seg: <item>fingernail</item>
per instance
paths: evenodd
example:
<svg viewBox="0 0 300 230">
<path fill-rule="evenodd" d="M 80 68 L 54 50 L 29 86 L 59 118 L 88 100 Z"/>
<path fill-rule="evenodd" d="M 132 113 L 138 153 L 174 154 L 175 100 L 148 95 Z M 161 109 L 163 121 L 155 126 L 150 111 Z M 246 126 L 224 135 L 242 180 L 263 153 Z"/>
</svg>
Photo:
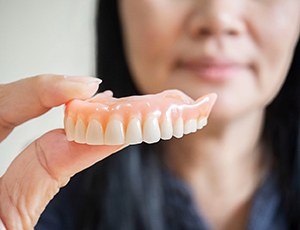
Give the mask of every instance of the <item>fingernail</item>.
<svg viewBox="0 0 300 230">
<path fill-rule="evenodd" d="M 95 77 L 83 76 L 69 76 L 65 75 L 64 78 L 69 81 L 77 82 L 88 83 L 95 83 L 99 84 L 103 81 L 100 79 Z"/>
</svg>

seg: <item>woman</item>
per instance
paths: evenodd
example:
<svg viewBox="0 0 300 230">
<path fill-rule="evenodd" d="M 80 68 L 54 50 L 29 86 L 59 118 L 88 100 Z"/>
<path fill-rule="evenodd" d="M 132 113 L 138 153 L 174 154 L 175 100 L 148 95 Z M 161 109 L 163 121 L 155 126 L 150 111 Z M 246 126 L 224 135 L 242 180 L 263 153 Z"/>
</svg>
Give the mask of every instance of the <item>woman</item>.
<svg viewBox="0 0 300 230">
<path fill-rule="evenodd" d="M 77 214 L 80 219 L 77 223 L 80 229 L 266 229 L 299 229 L 299 221 L 299 165 L 298 161 L 299 151 L 299 77 L 299 50 L 286 80 L 286 76 L 299 36 L 300 14 L 300 3 L 292 0 L 258 1 L 138 1 L 131 0 L 115 1 L 100 1 L 99 11 L 98 32 L 99 75 L 103 77 L 103 89 L 112 89 L 116 96 L 123 96 L 141 93 L 155 93 L 168 88 L 177 88 L 195 98 L 200 95 L 211 92 L 218 93 L 218 100 L 213 110 L 208 127 L 201 131 L 178 140 L 173 140 L 150 146 L 137 146 L 128 148 L 104 161 L 77 178 L 77 182 L 71 183 L 75 188 L 84 181 L 89 180 L 80 196 L 81 201 L 76 204 Z M 62 205 L 68 205 L 64 199 L 72 193 L 72 189 L 66 188 L 49 207 L 49 213 L 60 210 Z"/>
<path fill-rule="evenodd" d="M 243 1 L 228 0 L 224 1 L 170 1 L 100 0 L 98 33 L 99 73 L 104 79 L 102 86 L 113 90 L 117 97 L 139 93 L 154 93 L 169 88 L 177 88 L 195 98 L 209 92 L 217 92 L 218 100 L 210 117 L 209 125 L 202 131 L 155 145 L 140 145 L 127 148 L 74 177 L 68 185 L 50 203 L 40 219 L 36 229 L 246 229 L 299 229 L 299 156 L 299 86 L 299 44 L 296 49 L 300 31 L 300 2 L 295 0 Z M 287 78 L 287 73 L 293 58 L 293 62 Z"/>
</svg>

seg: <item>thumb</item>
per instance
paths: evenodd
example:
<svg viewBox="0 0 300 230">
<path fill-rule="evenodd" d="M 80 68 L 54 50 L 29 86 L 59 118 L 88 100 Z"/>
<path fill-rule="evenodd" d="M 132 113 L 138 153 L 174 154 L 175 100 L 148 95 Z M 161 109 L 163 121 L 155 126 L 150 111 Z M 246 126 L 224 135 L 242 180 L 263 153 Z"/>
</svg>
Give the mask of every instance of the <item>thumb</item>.
<svg viewBox="0 0 300 230">
<path fill-rule="evenodd" d="M 71 176 L 126 146 L 93 146 L 83 145 L 72 142 L 68 142 L 63 130 L 55 130 L 46 134 L 27 147 L 13 162 L 0 180 L 0 218 L 7 229 L 33 229 L 33 228 L 42 212 L 48 203 L 59 190 L 63 186 L 68 182 Z"/>
<path fill-rule="evenodd" d="M 38 116 L 46 112 L 51 108 L 62 104 L 74 98 L 86 99 L 92 96 L 97 90 L 101 80 L 91 77 L 68 77 L 57 75 L 40 75 L 33 77 L 27 78 L 7 84 L 0 85 L 0 141 L 2 141 L 12 130 L 16 126 L 30 119 Z"/>
</svg>

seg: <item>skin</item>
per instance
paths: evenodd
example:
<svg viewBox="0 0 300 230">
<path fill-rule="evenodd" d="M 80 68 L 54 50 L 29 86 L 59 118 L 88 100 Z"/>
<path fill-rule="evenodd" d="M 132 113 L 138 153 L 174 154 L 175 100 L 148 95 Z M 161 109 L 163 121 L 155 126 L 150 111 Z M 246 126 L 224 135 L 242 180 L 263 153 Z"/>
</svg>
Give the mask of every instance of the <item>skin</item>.
<svg viewBox="0 0 300 230">
<path fill-rule="evenodd" d="M 120 0 L 120 9 L 129 64 L 136 82 L 140 89 L 146 93 L 152 93 L 171 88 L 181 89 L 194 98 L 209 92 L 217 92 L 219 96 L 210 124 L 205 130 L 176 141 L 165 142 L 165 160 L 171 169 L 190 184 L 195 196 L 195 200 L 214 229 L 240 229 L 244 226 L 251 196 L 265 172 L 270 161 L 262 159 L 264 149 L 259 140 L 264 108 L 276 94 L 284 79 L 299 32 L 300 18 L 299 12 L 300 2 L 296 0 L 264 0 L 260 1 L 240 0 L 225 1 L 215 0 L 206 1 L 178 0 Z M 69 180 L 71 176 L 124 147 L 125 146 L 92 146 L 82 145 L 67 141 L 63 130 L 52 130 L 29 145 L 12 163 L 0 180 L 0 229 L 32 229 L 47 204 L 52 198 Z M 96 92 L 99 82 L 89 78 L 42 75 L 7 84 L 0 84 L 0 141 L 4 140 L 11 131 L 18 125 L 74 98 L 87 99 Z M 237 76 L 219 80 L 209 78 L 180 67 L 179 63 L 191 59 L 191 55 L 202 55 L 201 60 L 214 56 L 224 55 L 237 60 L 242 60 L 248 68 L 239 68 L 230 73 Z M 224 212 L 218 212 L 220 205 Z"/>
<path fill-rule="evenodd" d="M 194 98 L 207 93 L 214 92 L 218 94 L 218 99 L 210 117 L 209 125 L 204 130 L 180 139 L 163 143 L 164 159 L 171 170 L 191 186 L 196 204 L 211 226 L 215 229 L 243 229 L 246 223 L 253 194 L 266 175 L 273 160 L 266 157 L 269 150 L 260 140 L 265 108 L 277 94 L 285 79 L 300 32 L 300 2 L 296 0 L 263 0 L 259 1 L 247 0 L 139 0 L 120 0 L 119 8 L 128 63 L 135 82 L 143 93 L 155 93 L 166 89 L 177 88 Z M 224 63 L 229 64 L 230 68 L 224 68 Z"/>
<path fill-rule="evenodd" d="M 82 145 L 67 141 L 64 131 L 61 129 L 48 132 L 28 146 L 11 164 L 6 172 L 0 179 L 0 229 L 26 230 L 33 228 L 45 207 L 62 186 L 66 185 L 71 176 L 124 147 L 125 146 L 94 146 Z M 59 106 L 74 98 L 86 99 L 92 96 L 97 90 L 100 81 L 90 77 L 66 77 L 55 75 L 42 75 L 34 77 L 28 78 L 12 83 L 0 85 L 0 105 L 2 109 L 0 111 L 0 141 L 3 141 L 14 128 L 20 124 L 32 118 L 37 117 L 46 112 L 53 107 Z"/>
</svg>

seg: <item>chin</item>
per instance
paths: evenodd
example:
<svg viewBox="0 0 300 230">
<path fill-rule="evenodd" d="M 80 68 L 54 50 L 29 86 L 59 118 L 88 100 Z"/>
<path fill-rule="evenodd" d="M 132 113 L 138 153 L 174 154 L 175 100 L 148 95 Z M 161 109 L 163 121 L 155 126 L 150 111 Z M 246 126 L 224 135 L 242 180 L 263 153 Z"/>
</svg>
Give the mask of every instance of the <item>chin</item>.
<svg viewBox="0 0 300 230">
<path fill-rule="evenodd" d="M 261 120 L 260 119 L 263 114 L 264 108 L 260 106 L 256 106 L 256 104 L 254 103 L 247 103 L 247 101 L 243 101 L 239 100 L 227 102 L 223 99 L 219 97 L 216 103 L 213 108 L 209 118 L 209 122 L 210 124 L 214 124 L 219 126 L 221 125 L 225 126 L 230 124 L 237 123 L 237 122 L 250 119 L 250 120 L 260 118 L 257 120 Z"/>
</svg>

